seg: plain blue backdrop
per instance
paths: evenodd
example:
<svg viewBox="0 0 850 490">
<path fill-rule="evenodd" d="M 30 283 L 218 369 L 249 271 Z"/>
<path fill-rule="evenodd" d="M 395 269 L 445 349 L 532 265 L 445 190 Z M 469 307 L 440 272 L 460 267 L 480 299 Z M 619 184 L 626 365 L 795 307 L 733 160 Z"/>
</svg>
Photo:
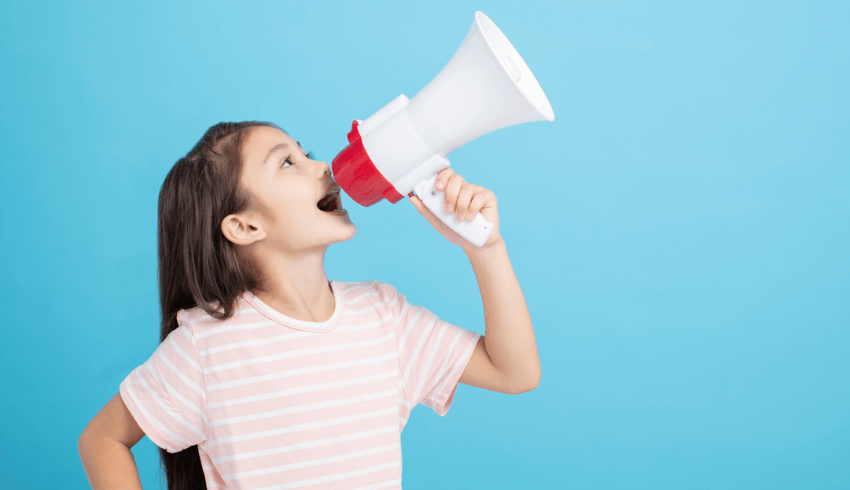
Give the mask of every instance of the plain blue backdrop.
<svg viewBox="0 0 850 490">
<path fill-rule="evenodd" d="M 217 121 L 259 119 L 279 124 L 328 163 L 343 146 L 352 120 L 367 117 L 401 93 L 413 97 L 447 63 L 481 9 L 500 27 L 521 53 L 550 99 L 557 119 L 507 128 L 477 139 L 450 156 L 455 171 L 498 195 L 503 236 L 534 321 L 543 377 L 538 389 L 515 397 L 461 385 L 445 418 L 420 405 L 402 435 L 404 490 L 440 488 L 713 489 L 850 488 L 850 25 L 850 2 L 436 1 L 422 2 L 1 2 L 0 7 L 0 161 L 3 170 L 2 299 L 0 478 L 5 489 L 89 488 L 76 448 L 78 436 L 130 371 L 153 354 L 159 335 L 156 247 L 157 194 L 168 169 Z M 484 334 L 483 310 L 475 276 L 464 254 L 435 232 L 407 200 L 364 208 L 343 197 L 359 232 L 352 240 L 330 246 L 326 263 L 329 279 L 385 281 L 447 321 Z M 133 450 L 145 489 L 159 488 L 156 446 L 145 437 Z"/>
</svg>

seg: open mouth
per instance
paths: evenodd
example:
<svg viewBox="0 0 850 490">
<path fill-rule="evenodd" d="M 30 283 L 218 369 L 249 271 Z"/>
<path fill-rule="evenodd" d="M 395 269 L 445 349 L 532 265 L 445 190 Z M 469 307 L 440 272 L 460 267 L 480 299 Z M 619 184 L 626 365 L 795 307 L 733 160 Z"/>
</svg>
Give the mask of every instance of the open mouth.
<svg viewBox="0 0 850 490">
<path fill-rule="evenodd" d="M 334 185 L 323 197 L 317 204 L 318 209 L 325 212 L 345 211 L 342 206 L 340 194 L 340 188 Z"/>
</svg>

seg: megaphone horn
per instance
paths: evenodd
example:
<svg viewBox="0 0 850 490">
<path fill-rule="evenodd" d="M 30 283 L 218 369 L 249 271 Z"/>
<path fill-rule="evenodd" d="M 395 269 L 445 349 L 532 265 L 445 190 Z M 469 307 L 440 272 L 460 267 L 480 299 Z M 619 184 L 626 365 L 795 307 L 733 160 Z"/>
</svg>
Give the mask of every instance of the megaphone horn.
<svg viewBox="0 0 850 490">
<path fill-rule="evenodd" d="M 483 245 L 493 228 L 479 213 L 473 221 L 457 221 L 453 214 L 445 211 L 443 193 L 433 187 L 436 175 L 450 164 L 447 155 L 474 139 L 498 129 L 533 121 L 554 120 L 554 113 L 547 98 L 535 77 L 517 51 L 497 26 L 479 10 L 473 24 L 461 45 L 447 64 L 431 82 L 411 99 L 402 94 L 365 120 L 355 120 L 348 135 L 349 145 L 334 158 L 332 165 L 335 180 L 356 203 L 369 207 L 384 198 L 394 204 L 414 190 L 426 206 L 452 229 L 477 246 Z"/>
</svg>

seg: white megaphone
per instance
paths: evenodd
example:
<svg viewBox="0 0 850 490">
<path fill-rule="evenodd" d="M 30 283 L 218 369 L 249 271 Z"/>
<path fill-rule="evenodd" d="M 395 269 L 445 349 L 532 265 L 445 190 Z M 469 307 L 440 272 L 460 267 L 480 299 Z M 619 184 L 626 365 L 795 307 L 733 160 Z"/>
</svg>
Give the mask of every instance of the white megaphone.
<svg viewBox="0 0 850 490">
<path fill-rule="evenodd" d="M 480 248 L 486 241 L 494 227 L 479 214 L 473 221 L 458 221 L 455 215 L 446 211 L 443 192 L 434 187 L 437 173 L 450 165 L 447 155 L 474 139 L 495 130 L 522 123 L 554 119 L 554 112 L 540 85 L 520 55 L 503 33 L 486 15 L 478 10 L 473 24 L 462 44 L 442 71 L 411 100 L 401 95 L 363 121 L 355 120 L 348 135 L 349 144 L 333 159 L 332 168 L 336 182 L 358 204 L 369 206 L 385 198 L 394 204 L 413 191 L 433 213 L 454 231 Z"/>
</svg>

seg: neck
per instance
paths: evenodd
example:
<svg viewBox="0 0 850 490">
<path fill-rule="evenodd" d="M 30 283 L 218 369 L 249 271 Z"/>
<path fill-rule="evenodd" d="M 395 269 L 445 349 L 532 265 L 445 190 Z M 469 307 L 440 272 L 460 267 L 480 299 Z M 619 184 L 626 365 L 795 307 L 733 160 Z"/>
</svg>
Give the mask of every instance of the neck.
<svg viewBox="0 0 850 490">
<path fill-rule="evenodd" d="M 320 250 L 306 251 L 296 256 L 277 254 L 265 255 L 256 262 L 263 278 L 261 289 L 253 292 L 259 299 L 277 311 L 291 318 L 305 321 L 320 322 L 328 320 L 333 314 L 335 307 L 335 300 L 324 267 L 324 257 L 327 247 Z"/>
</svg>

